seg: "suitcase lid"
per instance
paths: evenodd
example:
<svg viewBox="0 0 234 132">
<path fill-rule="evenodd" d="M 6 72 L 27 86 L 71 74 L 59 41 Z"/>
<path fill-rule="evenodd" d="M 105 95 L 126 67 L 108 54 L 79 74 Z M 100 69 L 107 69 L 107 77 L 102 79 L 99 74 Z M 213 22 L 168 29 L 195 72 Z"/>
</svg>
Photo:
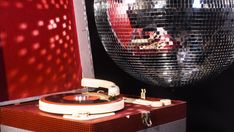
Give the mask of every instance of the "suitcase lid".
<svg viewBox="0 0 234 132">
<path fill-rule="evenodd" d="M 38 99 L 42 95 L 79 89 L 82 77 L 87 77 L 92 78 L 94 76 L 91 51 L 90 47 L 89 36 L 84 5 L 84 1 L 71 0 L 55 1 L 35 1 L 31 0 L 23 1 L 14 1 L 2 0 L 0 3 L 0 79 L 0 106 L 32 100 Z"/>
</svg>

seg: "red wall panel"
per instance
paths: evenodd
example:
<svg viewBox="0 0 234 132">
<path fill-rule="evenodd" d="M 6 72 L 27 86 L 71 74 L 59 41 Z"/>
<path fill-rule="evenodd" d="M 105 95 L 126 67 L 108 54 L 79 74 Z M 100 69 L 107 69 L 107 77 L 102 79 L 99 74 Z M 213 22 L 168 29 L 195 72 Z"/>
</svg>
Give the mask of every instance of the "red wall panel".
<svg viewBox="0 0 234 132">
<path fill-rule="evenodd" d="M 77 35 L 75 25 L 74 9 L 72 0 L 0 0 L 0 7 L 0 57 L 1 61 L 0 72 L 0 81 L 1 85 L 0 90 L 1 96 L 0 101 L 11 100 L 45 94 L 55 92 L 65 91 L 79 88 L 81 77 L 81 66 L 79 54 Z M 6 85 L 3 85 L 4 81 Z"/>
</svg>

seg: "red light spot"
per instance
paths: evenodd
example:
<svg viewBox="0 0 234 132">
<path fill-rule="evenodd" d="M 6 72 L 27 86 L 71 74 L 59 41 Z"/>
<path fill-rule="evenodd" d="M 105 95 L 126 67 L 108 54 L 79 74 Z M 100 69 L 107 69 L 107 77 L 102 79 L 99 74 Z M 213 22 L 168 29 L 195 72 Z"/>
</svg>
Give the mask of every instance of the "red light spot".
<svg viewBox="0 0 234 132">
<path fill-rule="evenodd" d="M 56 64 L 60 64 L 61 62 L 60 58 L 59 60 L 58 58 L 56 61 Z"/>
<path fill-rule="evenodd" d="M 50 24 L 54 24 L 55 22 L 52 18 L 50 21 Z"/>
<path fill-rule="evenodd" d="M 62 0 L 60 0 L 60 4 L 63 5 L 64 3 L 64 1 Z"/>
<path fill-rule="evenodd" d="M 33 47 L 34 50 L 38 50 L 40 48 L 40 44 L 38 43 L 34 43 L 32 47 Z"/>
<path fill-rule="evenodd" d="M 20 35 L 16 37 L 16 42 L 19 43 L 23 42 L 25 38 L 23 37 L 25 36 Z"/>
<path fill-rule="evenodd" d="M 29 63 L 30 65 L 35 63 L 36 59 L 35 57 L 31 57 L 28 61 L 28 65 Z"/>
<path fill-rule="evenodd" d="M 54 43 L 55 41 L 55 40 L 52 36 L 50 39 L 50 43 Z"/>
<path fill-rule="evenodd" d="M 46 73 L 46 74 L 50 74 L 52 71 L 52 69 L 51 68 L 47 68 Z"/>
<path fill-rule="evenodd" d="M 64 48 L 68 49 L 66 48 L 68 48 L 68 44 L 66 42 L 64 45 Z"/>
<path fill-rule="evenodd" d="M 53 42 L 50 46 L 51 49 L 54 49 L 55 48 L 55 44 Z"/>
<path fill-rule="evenodd" d="M 70 49 L 72 53 L 74 51 L 74 47 L 72 47 Z"/>
<path fill-rule="evenodd" d="M 63 23 L 63 28 L 66 28 L 66 23 Z"/>
<path fill-rule="evenodd" d="M 0 32 L 0 39 L 6 39 L 7 35 L 5 32 Z"/>
<path fill-rule="evenodd" d="M 65 14 L 63 17 L 64 20 L 67 20 L 67 16 Z"/>
<path fill-rule="evenodd" d="M 43 77 L 42 76 L 38 76 L 40 77 L 37 77 L 36 81 L 38 82 L 36 83 L 41 83 L 43 81 Z"/>
<path fill-rule="evenodd" d="M 48 93 L 48 89 L 50 88 L 45 87 L 47 88 L 44 88 L 43 92 L 44 94 Z"/>
<path fill-rule="evenodd" d="M 57 48 L 56 53 L 58 56 L 61 52 L 61 50 L 59 49 L 58 50 Z"/>
<path fill-rule="evenodd" d="M 72 59 L 71 58 L 68 60 L 68 64 L 71 64 L 72 63 Z"/>
<path fill-rule="evenodd" d="M 54 86 L 53 88 L 53 92 L 56 92 L 58 90 L 58 86 Z M 54 81 L 56 80 L 51 79 Z"/>
<path fill-rule="evenodd" d="M 37 65 L 37 69 L 40 70 L 42 70 L 44 66 L 41 62 L 40 64 Z"/>
<path fill-rule="evenodd" d="M 67 31 L 63 31 L 63 36 L 66 36 L 67 33 L 65 32 Z"/>
<path fill-rule="evenodd" d="M 5 1 L 1 1 L 0 4 L 1 7 L 8 7 L 9 6 L 9 2 Z"/>
<path fill-rule="evenodd" d="M 60 22 L 60 18 L 58 17 L 54 20 L 56 20 L 56 22 Z"/>
<path fill-rule="evenodd" d="M 49 9 L 49 5 L 47 4 L 44 5 L 45 9 Z"/>
<path fill-rule="evenodd" d="M 63 42 L 62 38 L 61 40 L 60 38 L 59 43 L 62 44 Z"/>
<path fill-rule="evenodd" d="M 64 73 L 62 76 L 62 78 L 66 78 L 66 74 Z M 65 87 L 67 86 L 65 85 L 64 85 Z"/>
<path fill-rule="evenodd" d="M 36 5 L 37 9 L 41 10 L 43 8 L 41 4 L 38 4 Z"/>
<path fill-rule="evenodd" d="M 57 28 L 57 24 L 55 23 L 53 24 L 52 25 L 52 26 L 54 29 Z"/>
<path fill-rule="evenodd" d="M 26 50 L 28 49 L 24 48 L 19 51 L 19 56 L 21 56 L 21 57 L 26 55 L 28 51 Z"/>
<path fill-rule="evenodd" d="M 9 84 L 9 93 L 13 93 L 17 88 L 18 87 L 14 84 Z"/>
<path fill-rule="evenodd" d="M 71 82 L 68 82 L 67 86 L 68 88 L 72 86 Z"/>
<path fill-rule="evenodd" d="M 38 36 L 39 35 L 39 31 L 37 30 L 33 30 L 32 33 L 33 36 Z"/>
<path fill-rule="evenodd" d="M 39 21 L 38 22 L 38 26 L 44 26 L 44 22 L 41 20 Z"/>
<path fill-rule="evenodd" d="M 77 75 L 75 74 L 73 74 L 73 79 L 76 79 L 77 77 Z"/>
<path fill-rule="evenodd" d="M 4 46 L 6 43 L 7 34 L 4 32 L 0 32 L 0 38 L 1 44 L 0 42 L 0 47 Z"/>
<path fill-rule="evenodd" d="M 72 39 L 71 38 L 70 42 L 72 45 L 74 43 Z"/>
<path fill-rule="evenodd" d="M 16 8 L 23 8 L 23 4 L 20 2 L 16 2 L 15 4 Z"/>
<path fill-rule="evenodd" d="M 28 28 L 26 27 L 28 27 L 26 23 L 22 23 L 19 25 L 19 29 L 24 30 Z"/>
<path fill-rule="evenodd" d="M 66 37 L 67 40 L 70 40 L 70 36 L 68 34 Z"/>
<path fill-rule="evenodd" d="M 67 28 L 70 30 L 73 28 L 70 26 Z"/>
<path fill-rule="evenodd" d="M 55 40 L 59 40 L 60 36 L 59 38 L 59 35 L 56 35 L 55 38 Z"/>
<path fill-rule="evenodd" d="M 67 58 L 68 54 L 67 56 L 67 53 L 64 53 L 63 56 L 65 58 Z"/>
<path fill-rule="evenodd" d="M 53 26 L 52 25 L 48 25 L 48 30 L 52 30 L 53 28 Z"/>
<path fill-rule="evenodd" d="M 41 50 L 40 54 L 43 55 L 45 55 L 47 51 L 45 50 L 47 49 L 42 49 L 44 50 Z"/>
<path fill-rule="evenodd" d="M 24 83 L 28 80 L 28 76 L 27 75 L 23 75 L 19 80 L 20 83 Z"/>
<path fill-rule="evenodd" d="M 60 5 L 58 4 L 55 5 L 56 8 L 60 8 Z"/>
<path fill-rule="evenodd" d="M 51 0 L 51 3 L 54 4 L 55 4 L 55 0 Z"/>
<path fill-rule="evenodd" d="M 28 93 L 26 92 L 25 92 L 20 96 L 23 98 L 24 98 L 28 97 Z"/>
<path fill-rule="evenodd" d="M 52 79 L 54 82 L 57 78 L 57 76 L 55 75 L 53 75 Z"/>
<path fill-rule="evenodd" d="M 64 66 L 60 66 L 59 70 L 61 73 L 64 69 Z"/>
<path fill-rule="evenodd" d="M 14 69 L 10 71 L 9 74 L 8 74 L 10 79 L 14 78 L 18 73 L 18 70 Z"/>
<path fill-rule="evenodd" d="M 47 56 L 47 60 L 50 61 L 52 60 L 52 55 L 48 55 L 50 56 Z"/>
<path fill-rule="evenodd" d="M 47 4 L 47 0 L 41 0 L 42 3 Z"/>
</svg>

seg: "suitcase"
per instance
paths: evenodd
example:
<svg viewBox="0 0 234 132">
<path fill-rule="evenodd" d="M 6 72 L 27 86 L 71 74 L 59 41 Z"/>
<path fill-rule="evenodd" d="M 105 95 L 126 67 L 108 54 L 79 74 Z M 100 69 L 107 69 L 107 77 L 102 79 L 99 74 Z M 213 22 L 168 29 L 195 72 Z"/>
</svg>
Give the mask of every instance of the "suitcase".
<svg viewBox="0 0 234 132">
<path fill-rule="evenodd" d="M 153 108 L 149 106 L 139 105 L 135 104 L 125 103 L 125 107 L 123 110 L 119 111 L 114 115 L 96 119 L 83 121 L 75 120 L 65 119 L 60 115 L 50 114 L 43 112 L 38 109 L 38 103 L 34 102 L 17 105 L 12 106 L 8 106 L 1 109 L 1 120 L 2 124 L 6 126 L 10 126 L 15 128 L 19 128 L 23 131 L 44 131 L 42 132 L 51 131 L 49 132 L 56 131 L 61 132 L 65 131 L 70 132 L 76 131 L 89 132 L 118 132 L 120 131 L 125 132 L 146 131 L 169 132 L 186 132 L 186 103 L 182 101 L 178 101 L 174 100 L 170 106 L 166 106 L 158 108 Z M 155 98 L 150 98 L 150 100 L 160 100 Z M 151 122 L 153 124 L 147 124 Z"/>
</svg>

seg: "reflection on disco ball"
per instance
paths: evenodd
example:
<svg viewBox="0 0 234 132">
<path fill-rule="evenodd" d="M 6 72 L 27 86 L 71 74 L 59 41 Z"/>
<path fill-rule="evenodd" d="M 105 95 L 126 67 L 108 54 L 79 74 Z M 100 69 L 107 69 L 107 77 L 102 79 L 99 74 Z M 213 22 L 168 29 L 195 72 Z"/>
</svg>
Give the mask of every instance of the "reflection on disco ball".
<svg viewBox="0 0 234 132">
<path fill-rule="evenodd" d="M 95 0 L 94 6 L 95 10 L 95 16 L 97 28 L 102 42 L 106 50 L 111 57 L 122 69 L 139 79 L 151 84 L 170 87 L 186 85 L 196 81 L 204 79 L 211 75 L 219 73 L 233 62 L 234 54 L 234 9 L 234 1 L 212 0 L 126 0 Z"/>
</svg>

